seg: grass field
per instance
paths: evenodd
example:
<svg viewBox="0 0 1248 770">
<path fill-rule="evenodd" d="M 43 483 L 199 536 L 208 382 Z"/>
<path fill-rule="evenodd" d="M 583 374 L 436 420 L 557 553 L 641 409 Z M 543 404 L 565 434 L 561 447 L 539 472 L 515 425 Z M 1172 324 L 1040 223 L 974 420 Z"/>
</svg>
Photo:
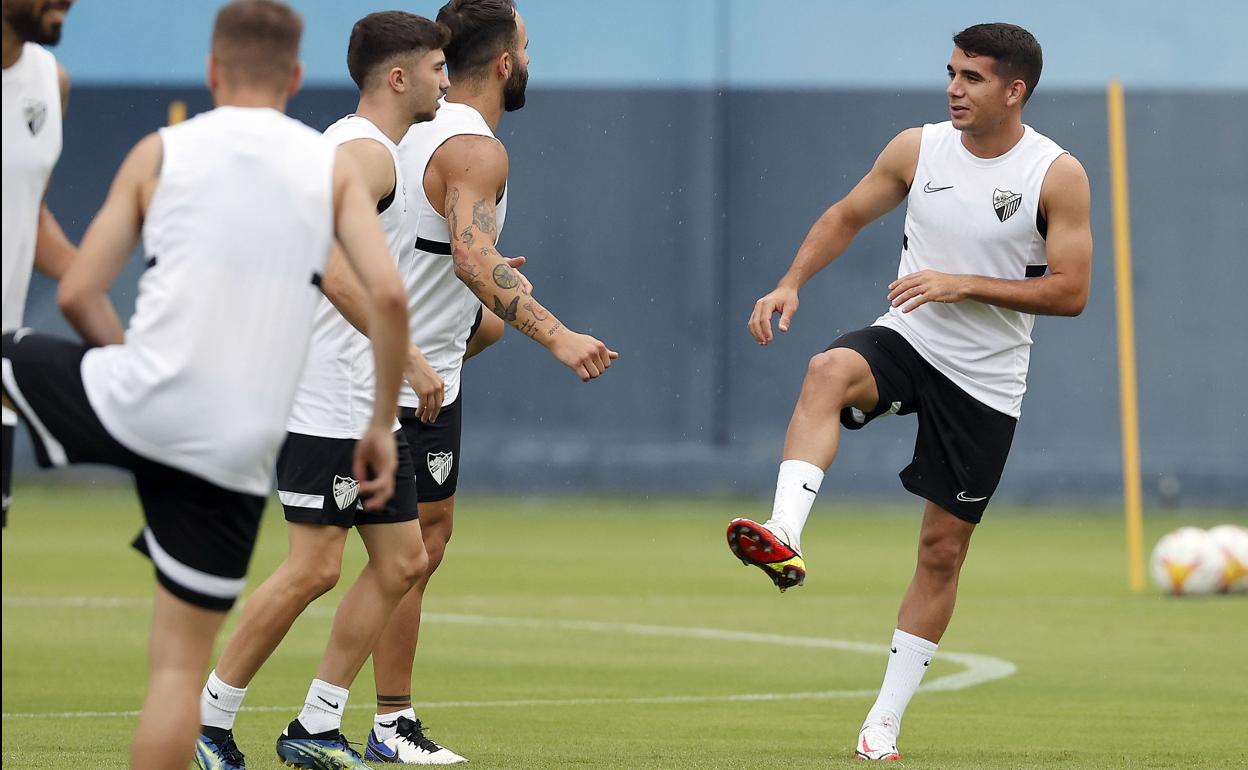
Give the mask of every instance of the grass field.
<svg viewBox="0 0 1248 770">
<path fill-rule="evenodd" d="M 804 538 L 810 575 L 806 586 L 780 596 L 761 574 L 738 565 L 722 543 L 728 517 L 761 512 L 733 502 L 656 499 L 486 500 L 469 496 L 461 504 L 453 547 L 432 588 L 417 670 L 418 711 L 436 738 L 471 758 L 473 768 L 848 768 L 855 734 L 881 678 L 898 601 L 912 570 L 919 507 L 818 507 Z M 919 692 L 910 706 L 900 744 L 906 766 L 919 768 L 1243 768 L 1248 764 L 1248 596 L 1176 600 L 1126 590 L 1121 519 L 1111 510 L 996 509 L 978 533 L 963 578 L 959 607 L 941 652 L 987 655 L 1018 667 L 1012 675 L 957 690 Z M 129 490 L 19 487 L 3 542 L 3 765 L 7 768 L 123 768 L 143 682 L 151 567 L 126 546 L 141 521 Z M 253 684 L 235 732 L 253 770 L 278 768 L 271 742 L 298 709 L 324 643 L 340 587 L 310 609 Z M 269 573 L 285 553 L 284 525 L 271 504 L 252 569 L 252 586 Z M 1241 511 L 1148 515 L 1147 543 L 1180 524 L 1211 525 L 1248 517 Z M 361 742 L 371 723 L 372 671 L 366 668 L 352 694 L 344 731 Z M 938 656 L 926 681 L 947 682 L 968 667 Z M 352 540 L 345 574 L 354 574 L 364 549 Z"/>
</svg>

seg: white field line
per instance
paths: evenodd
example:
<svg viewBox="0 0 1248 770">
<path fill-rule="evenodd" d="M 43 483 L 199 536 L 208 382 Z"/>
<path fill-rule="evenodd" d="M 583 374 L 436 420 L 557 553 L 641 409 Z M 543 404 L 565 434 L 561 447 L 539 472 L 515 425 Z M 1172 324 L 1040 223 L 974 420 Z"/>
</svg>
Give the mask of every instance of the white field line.
<svg viewBox="0 0 1248 770">
<path fill-rule="evenodd" d="M 421 620 L 439 623 L 678 638 L 687 638 L 817 649 L 828 649 L 882 656 L 888 651 L 886 646 L 836 639 L 763 633 L 711 628 L 666 626 L 590 621 L 523 618 L 427 612 Z M 697 704 L 731 702 L 786 701 L 872 697 L 878 691 L 862 689 L 772 693 L 755 693 L 712 695 L 675 695 L 623 698 L 513 699 L 483 701 L 447 701 L 415 703 L 416 708 L 467 708 L 561 706 Z M 920 691 L 954 691 L 1009 677 L 1017 670 L 1013 663 L 997 658 L 974 654 L 940 651 L 939 657 L 964 666 L 964 670 L 932 679 L 921 686 Z M 149 599 L 110 597 L 55 597 L 3 596 L 4 607 L 66 607 L 88 609 L 148 609 L 152 605 Z M 70 712 L 5 712 L 2 719 L 136 717 L 139 711 L 74 711 Z M 253 712 L 297 711 L 298 706 L 250 706 L 242 710 Z M 332 615 L 332 608 L 310 607 L 306 614 L 323 617 Z M 349 709 L 372 709 L 373 703 L 350 704 Z"/>
</svg>

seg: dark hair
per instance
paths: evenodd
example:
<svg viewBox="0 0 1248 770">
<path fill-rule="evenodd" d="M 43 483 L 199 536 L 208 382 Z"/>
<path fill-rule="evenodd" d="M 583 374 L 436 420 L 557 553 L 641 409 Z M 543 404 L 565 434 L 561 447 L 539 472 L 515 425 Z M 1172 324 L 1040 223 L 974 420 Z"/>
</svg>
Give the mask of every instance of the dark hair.
<svg viewBox="0 0 1248 770">
<path fill-rule="evenodd" d="M 363 90 L 371 74 L 382 65 L 386 64 L 395 56 L 444 48 L 450 39 L 450 32 L 445 26 L 418 15 L 400 11 L 387 11 L 370 14 L 357 21 L 352 30 L 347 55 L 347 64 L 350 75 L 358 87 Z"/>
<path fill-rule="evenodd" d="M 1005 23 L 974 24 L 953 36 L 954 44 L 969 55 L 993 57 L 996 61 L 997 73 L 1011 80 L 1022 79 L 1026 86 L 1024 104 L 1034 91 L 1040 78 L 1043 64 L 1042 50 L 1038 42 L 1030 32 L 1017 25 Z"/>
<path fill-rule="evenodd" d="M 298 65 L 300 42 L 303 26 L 301 17 L 288 6 L 276 0 L 235 0 L 220 9 L 216 17 L 212 37 L 212 52 L 219 62 L 225 77 L 232 80 L 280 86 L 288 81 Z"/>
<path fill-rule="evenodd" d="M 514 0 L 451 0 L 439 10 L 437 21 L 450 29 L 451 41 L 445 48 L 448 68 L 452 74 L 473 74 L 489 64 L 497 55 L 514 47 L 518 30 L 515 18 L 516 12 Z"/>
</svg>

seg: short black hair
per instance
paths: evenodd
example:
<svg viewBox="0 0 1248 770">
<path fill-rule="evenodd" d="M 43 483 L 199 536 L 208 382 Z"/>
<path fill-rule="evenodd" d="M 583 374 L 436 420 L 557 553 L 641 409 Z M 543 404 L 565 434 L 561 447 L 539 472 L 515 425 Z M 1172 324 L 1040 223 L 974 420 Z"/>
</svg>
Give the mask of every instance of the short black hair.
<svg viewBox="0 0 1248 770">
<path fill-rule="evenodd" d="M 1007 23 L 988 23 L 971 26 L 953 36 L 953 41 L 955 45 L 969 55 L 989 56 L 996 60 L 998 74 L 1010 79 L 1022 79 L 1026 86 L 1024 103 L 1030 98 L 1039 81 L 1043 64 L 1042 50 L 1038 42 L 1032 34 L 1020 26 Z"/>
<path fill-rule="evenodd" d="M 514 0 L 451 0 L 439 10 L 437 21 L 450 29 L 452 39 L 445 49 L 448 67 L 452 75 L 459 74 L 472 75 L 486 66 L 499 54 L 513 49 L 517 42 L 518 27 L 516 21 L 516 8 Z"/>
<path fill-rule="evenodd" d="M 363 90 L 372 73 L 397 55 L 445 48 L 450 38 L 450 31 L 444 26 L 417 15 L 400 11 L 384 11 L 370 14 L 357 21 L 352 30 L 347 55 L 348 70 L 357 87 Z"/>
</svg>

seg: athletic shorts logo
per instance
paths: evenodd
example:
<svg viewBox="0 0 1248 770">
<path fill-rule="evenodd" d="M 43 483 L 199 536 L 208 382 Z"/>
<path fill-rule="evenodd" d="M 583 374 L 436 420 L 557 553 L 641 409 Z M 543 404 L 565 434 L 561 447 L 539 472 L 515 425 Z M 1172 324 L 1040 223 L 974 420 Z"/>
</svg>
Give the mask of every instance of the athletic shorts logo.
<svg viewBox="0 0 1248 770">
<path fill-rule="evenodd" d="M 24 113 L 25 121 L 32 135 L 37 135 L 45 123 L 47 114 L 47 105 L 40 101 L 29 99 L 24 103 Z"/>
<path fill-rule="evenodd" d="M 359 493 L 359 482 L 352 478 L 335 475 L 333 483 L 333 495 L 336 504 L 340 510 L 344 510 L 355 502 Z"/>
<path fill-rule="evenodd" d="M 970 497 L 965 491 L 961 491 L 955 496 L 959 501 L 968 502 L 981 502 L 987 500 L 988 496 L 980 497 Z"/>
<path fill-rule="evenodd" d="M 427 465 L 430 473 L 435 480 L 439 485 L 443 484 L 449 475 L 453 466 L 453 452 L 446 452 L 442 453 L 427 453 Z"/>
<path fill-rule="evenodd" d="M 998 217 L 999 221 L 1004 222 L 1017 211 L 1021 203 L 1022 195 L 1008 190 L 1004 191 L 998 188 L 994 189 L 993 202 L 994 209 Z"/>
</svg>

